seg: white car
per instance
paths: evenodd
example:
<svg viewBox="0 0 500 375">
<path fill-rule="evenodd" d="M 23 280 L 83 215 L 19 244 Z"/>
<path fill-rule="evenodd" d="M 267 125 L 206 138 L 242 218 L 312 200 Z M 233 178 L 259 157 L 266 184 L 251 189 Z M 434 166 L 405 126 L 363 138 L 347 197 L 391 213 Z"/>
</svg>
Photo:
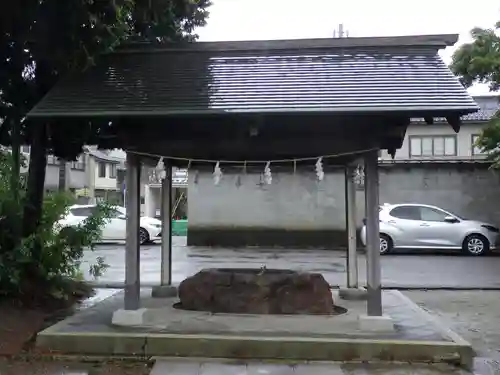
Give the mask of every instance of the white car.
<svg viewBox="0 0 500 375">
<path fill-rule="evenodd" d="M 116 206 L 112 208 L 111 216 L 108 220 L 103 229 L 102 236 L 102 242 L 109 242 L 126 240 L 126 209 L 122 207 Z M 76 226 L 83 222 L 87 217 L 91 216 L 97 205 L 74 205 L 69 207 L 67 215 L 58 222 L 59 228 L 72 227 Z M 161 239 L 162 222 L 156 218 L 146 217 L 140 217 L 140 229 L 139 236 L 140 244 L 144 244 L 150 242 Z"/>
<path fill-rule="evenodd" d="M 380 254 L 390 253 L 393 249 L 442 249 L 461 250 L 468 254 L 477 256 L 485 254 L 496 248 L 500 230 L 496 225 L 479 221 L 467 219 L 435 206 L 420 204 L 407 203 L 403 204 L 384 204 L 379 209 L 380 243 Z M 361 231 L 361 241 L 366 246 L 366 226 L 364 225 Z M 362 221 L 366 224 L 366 220 Z"/>
</svg>

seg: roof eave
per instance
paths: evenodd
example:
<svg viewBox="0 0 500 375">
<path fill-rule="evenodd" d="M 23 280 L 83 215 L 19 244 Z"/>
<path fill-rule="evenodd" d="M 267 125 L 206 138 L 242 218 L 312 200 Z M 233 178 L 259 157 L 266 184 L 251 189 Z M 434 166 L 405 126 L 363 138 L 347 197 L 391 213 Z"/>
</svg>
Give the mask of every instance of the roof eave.
<svg viewBox="0 0 500 375">
<path fill-rule="evenodd" d="M 301 114 L 305 115 L 309 114 L 342 115 L 359 115 L 378 114 L 382 115 L 393 114 L 403 114 L 416 117 L 420 114 L 426 114 L 438 117 L 442 114 L 446 115 L 453 114 L 462 116 L 479 111 L 479 107 L 470 105 L 466 107 L 462 106 L 440 107 L 428 106 L 430 107 L 414 107 L 410 106 L 401 108 L 387 107 L 343 108 L 334 109 L 316 108 L 288 108 L 278 109 L 274 108 L 270 109 L 261 108 L 239 109 L 211 109 L 187 111 L 183 110 L 153 111 L 133 111 L 121 110 L 117 111 L 81 112 L 45 112 L 41 113 L 33 111 L 27 115 L 28 119 L 35 120 L 45 120 L 61 118 L 96 118 L 125 117 L 133 118 L 142 117 L 172 117 L 214 115 L 244 115 L 251 114 L 272 115 Z"/>
</svg>

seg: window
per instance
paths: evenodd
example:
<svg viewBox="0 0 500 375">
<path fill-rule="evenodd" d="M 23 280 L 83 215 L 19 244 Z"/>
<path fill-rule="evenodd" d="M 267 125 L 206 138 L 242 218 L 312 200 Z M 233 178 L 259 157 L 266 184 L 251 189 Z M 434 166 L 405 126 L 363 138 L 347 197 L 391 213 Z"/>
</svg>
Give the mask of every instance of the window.
<svg viewBox="0 0 500 375">
<path fill-rule="evenodd" d="M 120 211 L 113 209 L 111 209 L 109 213 L 109 218 L 117 218 L 121 216 L 123 216 L 123 215 Z"/>
<path fill-rule="evenodd" d="M 93 211 L 93 207 L 77 207 L 79 208 L 74 208 L 70 210 L 72 214 L 72 215 L 82 217 L 88 217 L 92 215 Z"/>
<path fill-rule="evenodd" d="M 58 165 L 59 163 L 58 157 L 57 159 L 56 157 L 52 155 L 48 155 L 47 158 L 47 164 L 50 165 Z"/>
<path fill-rule="evenodd" d="M 420 212 L 418 206 L 399 206 L 397 207 L 396 207 L 390 211 L 390 215 L 396 218 L 408 220 L 420 220 Z"/>
<path fill-rule="evenodd" d="M 449 136 L 410 136 L 410 157 L 422 157 L 445 156 L 457 156 L 456 141 L 456 136 L 451 135 Z"/>
<path fill-rule="evenodd" d="M 422 222 L 423 221 L 433 221 L 444 222 L 446 217 L 450 215 L 447 214 L 443 211 L 428 207 L 420 207 L 420 213 Z"/>
<path fill-rule="evenodd" d="M 472 155 L 483 155 L 485 154 L 482 149 L 481 147 L 476 146 L 476 143 L 479 138 L 479 135 L 472 135 L 471 140 L 471 145 Z"/>
<path fill-rule="evenodd" d="M 83 154 L 81 154 L 76 161 L 72 161 L 71 164 L 71 168 L 77 170 L 85 170 L 85 155 Z"/>
<path fill-rule="evenodd" d="M 106 176 L 106 163 L 102 162 L 98 162 L 98 177 L 103 178 L 107 177 Z"/>
<path fill-rule="evenodd" d="M 25 145 L 21 147 L 21 152 L 26 153 L 30 153 L 30 147 L 29 145 Z"/>
<path fill-rule="evenodd" d="M 391 210 L 390 215 L 396 218 L 408 220 L 434 221 L 444 222 L 445 217 L 449 216 L 447 213 L 441 210 L 429 207 L 421 206 L 399 206 Z"/>
<path fill-rule="evenodd" d="M 110 164 L 110 176 L 108 177 L 112 178 L 116 178 L 117 176 L 117 165 L 115 164 Z"/>
</svg>

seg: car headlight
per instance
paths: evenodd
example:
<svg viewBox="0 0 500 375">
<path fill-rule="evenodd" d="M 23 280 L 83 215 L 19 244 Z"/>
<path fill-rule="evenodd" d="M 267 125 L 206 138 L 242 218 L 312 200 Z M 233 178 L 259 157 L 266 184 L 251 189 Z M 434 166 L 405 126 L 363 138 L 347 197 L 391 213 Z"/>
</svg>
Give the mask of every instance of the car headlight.
<svg viewBox="0 0 500 375">
<path fill-rule="evenodd" d="M 500 232 L 499 231 L 499 228 L 489 225 L 482 225 L 480 226 L 488 230 L 489 231 L 496 233 Z"/>
</svg>

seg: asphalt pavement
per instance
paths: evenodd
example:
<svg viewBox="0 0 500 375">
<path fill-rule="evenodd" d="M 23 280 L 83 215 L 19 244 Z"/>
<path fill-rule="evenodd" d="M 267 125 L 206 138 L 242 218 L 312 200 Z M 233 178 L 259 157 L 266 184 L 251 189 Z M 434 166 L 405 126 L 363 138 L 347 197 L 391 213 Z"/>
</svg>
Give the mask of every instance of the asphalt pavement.
<svg viewBox="0 0 500 375">
<path fill-rule="evenodd" d="M 172 257 L 173 282 L 176 283 L 204 268 L 257 268 L 261 267 L 321 272 L 332 286 L 346 286 L 346 251 L 304 249 L 297 250 L 254 248 L 235 249 L 200 247 L 187 247 L 185 237 L 174 237 Z M 383 287 L 406 289 L 437 289 L 441 288 L 458 289 L 500 289 L 500 256 L 474 257 L 458 255 L 449 255 L 423 254 L 416 252 L 409 254 L 386 255 L 381 258 Z M 125 248 L 123 243 L 99 245 L 94 252 L 86 251 L 82 268 L 88 278 L 92 280 L 87 272 L 89 264 L 94 263 L 96 256 L 102 256 L 110 267 L 98 281 L 102 283 L 110 283 L 123 282 L 125 274 Z M 160 245 L 154 244 L 141 247 L 141 282 L 148 286 L 160 282 Z M 364 254 L 358 256 L 360 286 L 365 284 L 366 277 L 366 260 Z"/>
</svg>

